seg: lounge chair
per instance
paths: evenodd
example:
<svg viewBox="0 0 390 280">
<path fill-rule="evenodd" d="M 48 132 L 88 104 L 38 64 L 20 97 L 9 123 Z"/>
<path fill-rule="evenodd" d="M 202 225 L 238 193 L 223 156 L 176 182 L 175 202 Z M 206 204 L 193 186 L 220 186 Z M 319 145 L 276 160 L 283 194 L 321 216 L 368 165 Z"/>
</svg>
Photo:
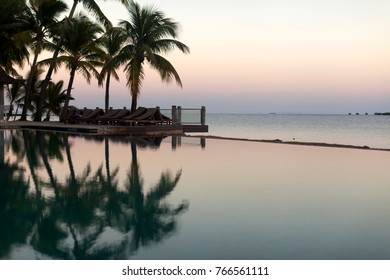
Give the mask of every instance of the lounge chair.
<svg viewBox="0 0 390 280">
<path fill-rule="evenodd" d="M 116 120 L 118 124 L 130 124 L 130 125 L 134 124 L 143 125 L 162 124 L 166 124 L 170 123 L 171 119 L 166 116 L 162 115 L 159 109 L 160 108 L 150 108 L 148 109 L 141 107 L 136 111 L 132 114 L 127 117 L 126 117 Z"/>
<path fill-rule="evenodd" d="M 106 124 L 111 122 L 114 123 L 115 121 L 116 120 L 129 115 L 130 111 L 126 109 L 116 109 L 108 111 L 106 114 L 103 115 L 90 120 L 90 122 L 95 123 Z"/>
<path fill-rule="evenodd" d="M 65 119 L 64 121 L 66 124 L 66 122 L 70 124 L 75 124 L 79 123 L 84 122 L 90 123 L 93 119 L 98 117 L 104 114 L 104 111 L 100 108 L 96 108 L 96 109 L 89 111 L 85 112 L 85 115 L 83 112 L 83 115 L 79 116 L 76 117 L 76 116 Z"/>
<path fill-rule="evenodd" d="M 147 108 L 143 107 L 138 107 L 140 108 L 137 108 L 134 112 L 127 116 L 122 117 L 121 120 L 132 120 L 137 117 L 138 117 L 143 114 L 147 111 Z"/>
</svg>

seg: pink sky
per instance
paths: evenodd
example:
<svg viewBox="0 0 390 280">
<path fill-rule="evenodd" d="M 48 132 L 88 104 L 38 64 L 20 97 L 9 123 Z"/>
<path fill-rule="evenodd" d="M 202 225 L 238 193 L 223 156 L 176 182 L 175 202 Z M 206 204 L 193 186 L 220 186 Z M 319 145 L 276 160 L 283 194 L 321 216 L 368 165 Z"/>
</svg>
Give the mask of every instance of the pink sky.
<svg viewBox="0 0 390 280">
<path fill-rule="evenodd" d="M 255 113 L 284 112 L 319 113 L 373 112 L 390 110 L 390 5 L 390 1 L 350 0 L 299 0 L 295 1 L 283 0 L 208 1 L 204 0 L 187 2 L 175 0 L 137 2 L 156 5 L 169 16 L 181 23 L 181 40 L 191 48 L 191 55 L 184 55 L 178 51 L 166 55 L 179 72 L 184 86 L 182 90 L 174 84 L 165 85 L 152 70 L 147 70 L 139 101 L 139 105 L 169 107 L 174 104 L 189 107 L 207 106 L 209 112 L 244 112 Z M 91 86 L 87 86 L 81 76 L 77 76 L 73 93 L 76 98 L 75 106 L 104 106 L 104 90 L 93 81 Z M 124 75 L 119 83 L 112 83 L 112 107 L 130 106 L 130 95 Z M 126 11 L 120 3 L 97 1 L 114 24 L 120 19 L 127 19 Z M 63 73 L 58 75 L 67 82 L 68 76 Z"/>
</svg>

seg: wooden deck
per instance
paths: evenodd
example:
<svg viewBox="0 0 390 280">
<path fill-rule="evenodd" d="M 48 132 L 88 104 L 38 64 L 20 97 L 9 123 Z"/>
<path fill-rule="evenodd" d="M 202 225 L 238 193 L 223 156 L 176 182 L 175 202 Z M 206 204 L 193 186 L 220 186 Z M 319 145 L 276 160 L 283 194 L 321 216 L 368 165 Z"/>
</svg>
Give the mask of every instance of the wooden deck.
<svg viewBox="0 0 390 280">
<path fill-rule="evenodd" d="M 178 125 L 136 125 L 132 126 L 116 125 L 107 125 L 85 124 L 66 124 L 52 121 L 48 122 L 17 121 L 16 121 L 12 121 L 8 122 L 0 122 L 0 129 L 30 129 L 45 130 L 65 132 L 76 133 L 83 133 L 99 135 L 182 135 L 185 133 L 204 133 L 208 132 L 208 125 L 184 125 L 186 124 Z"/>
</svg>

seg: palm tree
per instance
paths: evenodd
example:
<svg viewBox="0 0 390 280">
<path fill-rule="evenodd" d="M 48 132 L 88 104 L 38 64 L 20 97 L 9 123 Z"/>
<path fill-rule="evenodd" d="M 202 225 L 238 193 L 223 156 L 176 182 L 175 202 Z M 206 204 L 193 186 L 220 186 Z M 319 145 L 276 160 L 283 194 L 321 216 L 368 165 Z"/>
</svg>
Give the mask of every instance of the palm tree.
<svg viewBox="0 0 390 280">
<path fill-rule="evenodd" d="M 125 38 L 124 34 L 121 29 L 115 28 L 110 28 L 106 33 L 99 41 L 98 44 L 100 44 L 103 50 L 104 54 L 102 54 L 103 62 L 104 63 L 99 77 L 99 86 L 103 86 L 104 81 L 105 79 L 105 110 L 107 113 L 109 106 L 109 92 L 111 76 L 115 79 L 119 81 L 119 76 L 116 70 L 124 61 L 119 60 L 119 54 L 123 44 L 125 42 Z"/>
<path fill-rule="evenodd" d="M 0 6 L 0 73 L 10 73 L 17 76 L 18 74 L 14 67 L 16 63 L 20 67 L 22 67 L 25 61 L 29 56 L 28 50 L 25 44 L 26 42 L 20 40 L 17 35 L 25 29 L 22 24 L 22 20 L 28 8 L 23 0 L 2 0 Z M 0 84 L 0 106 L 4 106 L 4 84 Z M 3 107 L 0 110 L 1 117 L 0 118 L 3 119 Z"/>
<path fill-rule="evenodd" d="M 7 118 L 8 121 L 11 116 L 14 108 L 15 104 L 17 109 L 18 108 L 20 103 L 23 99 L 25 95 L 25 87 L 24 85 L 20 83 L 16 83 L 9 87 L 6 93 L 7 97 L 9 101 L 10 106 Z"/>
<path fill-rule="evenodd" d="M 66 21 L 67 23 L 63 26 L 64 30 L 70 26 L 73 17 L 77 6 L 80 1 L 86 9 L 91 12 L 94 17 L 100 22 L 103 22 L 106 27 L 110 27 L 111 23 L 110 22 L 100 9 L 98 5 L 95 0 L 73 0 L 73 4 Z M 53 59 L 50 65 L 45 78 L 42 83 L 40 92 L 39 96 L 39 100 L 37 109 L 37 113 L 34 119 L 36 121 L 41 121 L 42 115 L 43 103 L 43 99 L 44 93 L 48 86 L 52 75 L 55 68 L 55 61 L 58 56 L 64 40 L 64 35 L 62 35 L 57 42 L 56 46 L 56 50 L 54 52 L 52 57 Z M 119 1 L 124 4 L 125 4 L 132 0 L 114 0 Z"/>
<path fill-rule="evenodd" d="M 28 28 L 24 33 L 25 37 L 30 37 L 30 47 L 34 55 L 33 61 L 31 65 L 30 74 L 27 81 L 26 93 L 24 99 L 24 104 L 22 112 L 21 120 L 26 120 L 27 116 L 27 111 L 31 96 L 31 88 L 32 78 L 37 70 L 37 63 L 39 54 L 46 48 L 55 49 L 52 43 L 48 42 L 48 38 L 53 36 L 54 31 L 58 24 L 56 19 L 59 15 L 67 10 L 67 5 L 61 0 L 29 0 L 30 8 L 28 15 L 26 18 L 25 23 Z"/>
<path fill-rule="evenodd" d="M 28 9 L 24 0 L 2 0 L 0 7 L 0 66 L 5 72 L 17 75 L 14 65 L 15 64 L 22 67 L 25 60 L 29 58 L 29 53 L 25 43 L 20 40 L 20 37 L 16 36 L 24 30 L 23 19 L 25 16 Z"/>
<path fill-rule="evenodd" d="M 44 108 L 46 111 L 46 116 L 44 120 L 45 121 L 49 121 L 52 114 L 54 114 L 58 116 L 60 115 L 62 105 L 65 103 L 66 97 L 66 90 L 62 90 L 63 85 L 63 81 L 62 80 L 56 83 L 50 82 L 49 86 L 45 94 L 45 97 Z M 74 99 L 71 96 L 70 99 Z"/>
<path fill-rule="evenodd" d="M 189 47 L 179 41 L 175 40 L 178 36 L 179 24 L 171 19 L 166 17 L 162 12 L 155 8 L 151 7 L 140 7 L 140 5 L 132 1 L 127 7 L 130 15 L 130 21 L 123 20 L 119 23 L 127 37 L 127 44 L 122 48 L 120 60 L 126 60 L 125 70 L 127 75 L 127 84 L 131 90 L 132 101 L 131 110 L 135 112 L 137 105 L 137 99 L 140 93 L 140 89 L 144 76 L 144 65 L 145 59 L 150 63 L 151 67 L 157 71 L 164 82 L 169 82 L 174 79 L 179 86 L 183 86 L 181 80 L 177 72 L 171 63 L 166 59 L 160 55 L 160 53 L 167 52 L 177 48 L 184 53 L 189 53 Z"/>
<path fill-rule="evenodd" d="M 76 72 L 80 72 L 89 84 L 93 75 L 98 79 L 99 74 L 95 67 L 101 66 L 100 57 L 100 51 L 95 42 L 99 34 L 103 31 L 101 27 L 92 22 L 85 16 L 80 15 L 72 19 L 72 20 L 64 35 L 63 48 L 64 55 L 59 56 L 55 59 L 56 67 L 60 67 L 63 63 L 70 71 L 70 77 L 66 93 L 66 97 L 60 119 L 64 118 L 67 112 L 71 96 L 71 92 Z M 53 59 L 47 59 L 41 63 L 51 63 Z"/>
</svg>

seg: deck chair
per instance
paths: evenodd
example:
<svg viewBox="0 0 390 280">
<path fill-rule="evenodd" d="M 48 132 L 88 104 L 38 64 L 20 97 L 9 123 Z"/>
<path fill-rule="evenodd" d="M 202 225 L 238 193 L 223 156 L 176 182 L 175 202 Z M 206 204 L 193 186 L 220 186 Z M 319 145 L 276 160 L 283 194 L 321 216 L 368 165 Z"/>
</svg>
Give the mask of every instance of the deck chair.
<svg viewBox="0 0 390 280">
<path fill-rule="evenodd" d="M 130 111 L 126 109 L 113 109 L 115 110 L 111 110 L 105 114 L 96 118 L 90 121 L 93 122 L 102 124 L 115 123 L 116 120 L 126 116 L 129 115 Z"/>
<path fill-rule="evenodd" d="M 71 118 L 66 121 L 69 123 L 75 124 L 84 122 L 89 123 L 91 123 L 91 120 L 100 116 L 104 114 L 104 111 L 100 108 L 96 108 L 88 113 L 88 112 L 82 116 L 77 118 Z"/>
<path fill-rule="evenodd" d="M 149 108 L 145 110 L 144 109 L 142 113 L 137 116 L 132 117 L 134 118 L 124 118 L 118 121 L 119 123 L 124 124 L 128 124 L 149 125 L 158 124 L 169 123 L 170 121 L 171 120 L 167 117 L 162 115 L 159 109 L 160 108 Z"/>
</svg>

